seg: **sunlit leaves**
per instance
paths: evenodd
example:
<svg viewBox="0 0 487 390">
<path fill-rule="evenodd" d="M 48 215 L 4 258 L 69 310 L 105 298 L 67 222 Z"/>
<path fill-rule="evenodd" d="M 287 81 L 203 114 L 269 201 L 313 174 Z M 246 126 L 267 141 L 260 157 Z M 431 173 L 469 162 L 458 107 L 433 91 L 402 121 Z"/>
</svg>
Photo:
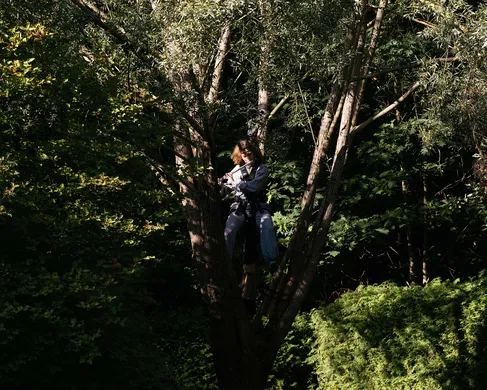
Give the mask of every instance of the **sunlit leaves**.
<svg viewBox="0 0 487 390">
<path fill-rule="evenodd" d="M 446 383 L 452 388 L 479 388 L 486 384 L 483 375 L 485 363 L 481 352 L 485 344 L 484 336 L 486 328 L 485 316 L 487 308 L 485 276 L 476 280 L 459 283 L 434 281 L 425 288 L 398 287 L 390 284 L 361 288 L 355 292 L 342 295 L 340 299 L 328 307 L 314 311 L 311 322 L 317 339 L 316 360 L 316 370 L 320 385 L 331 388 L 335 387 L 351 389 L 371 388 L 378 389 L 399 388 L 442 389 Z"/>
</svg>

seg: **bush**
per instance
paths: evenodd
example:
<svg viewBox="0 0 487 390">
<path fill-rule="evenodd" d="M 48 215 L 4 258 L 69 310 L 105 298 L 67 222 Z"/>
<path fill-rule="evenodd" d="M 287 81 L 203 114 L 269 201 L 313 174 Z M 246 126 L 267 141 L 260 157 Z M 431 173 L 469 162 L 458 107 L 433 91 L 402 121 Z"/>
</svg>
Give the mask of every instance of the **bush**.
<svg viewBox="0 0 487 390">
<path fill-rule="evenodd" d="M 296 317 L 291 330 L 287 336 L 278 353 L 271 373 L 268 379 L 267 386 L 267 390 L 297 389 L 316 389 L 316 378 L 313 374 L 313 357 L 312 355 L 314 342 L 313 331 L 310 325 L 310 313 L 302 313 Z"/>
<path fill-rule="evenodd" d="M 487 276 L 482 276 L 476 280 L 462 283 L 434 280 L 426 287 L 400 287 L 388 283 L 378 286 L 361 287 L 357 291 L 345 294 L 330 306 L 312 312 L 311 325 L 316 335 L 315 363 L 320 389 L 474 389 L 487 388 L 487 381 L 483 373 L 487 368 L 486 352 Z"/>
</svg>

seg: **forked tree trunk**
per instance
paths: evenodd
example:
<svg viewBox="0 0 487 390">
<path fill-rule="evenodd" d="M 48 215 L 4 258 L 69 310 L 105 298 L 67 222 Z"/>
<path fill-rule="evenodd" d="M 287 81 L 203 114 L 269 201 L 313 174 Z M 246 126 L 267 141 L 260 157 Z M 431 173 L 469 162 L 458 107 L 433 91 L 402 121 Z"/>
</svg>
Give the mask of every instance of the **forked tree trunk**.
<svg viewBox="0 0 487 390">
<path fill-rule="evenodd" d="M 182 99 L 175 99 L 174 111 L 180 116 L 176 131 L 180 132 L 175 142 L 181 174 L 182 203 L 187 221 L 194 257 L 198 265 L 202 292 L 210 313 L 211 341 L 220 390 L 259 390 L 265 388 L 266 380 L 280 346 L 288 333 L 312 282 L 328 232 L 339 190 L 352 130 L 363 128 L 378 116 L 354 128 L 354 114 L 358 109 L 362 88 L 354 81 L 350 83 L 351 77 L 364 76 L 369 66 L 362 61 L 362 53 L 365 43 L 365 0 L 358 0 L 349 31 L 349 48 L 354 50 L 355 54 L 338 79 L 344 80 L 335 84 L 323 118 L 318 144 L 314 156 L 303 200 L 301 217 L 289 250 L 271 284 L 271 294 L 284 293 L 289 300 L 283 300 L 277 311 L 269 308 L 280 296 L 266 298 L 261 312 L 269 316 L 269 323 L 264 327 L 260 315 L 249 321 L 231 262 L 227 253 L 220 216 L 219 195 L 213 168 L 216 151 L 211 117 L 199 118 L 198 106 L 183 108 Z M 138 46 L 121 29 L 109 23 L 88 4 L 90 0 L 70 0 L 77 6 L 89 13 L 94 23 L 103 28 L 147 64 L 160 54 Z M 317 215 L 312 234 L 307 235 L 317 182 L 326 160 L 332 131 L 341 116 L 339 132 L 325 198 Z M 211 89 L 197 104 L 206 104 L 210 106 L 216 102 L 221 78 L 222 64 L 227 49 L 230 29 L 228 25 L 223 26 L 216 57 L 223 59 L 215 61 Z M 265 83 L 270 46 L 265 37 L 263 41 L 260 65 L 259 90 L 259 108 L 268 112 L 269 96 Z M 184 173 L 196 159 L 209 165 L 198 175 Z M 266 8 L 268 0 L 260 0 L 261 13 L 264 21 L 268 12 Z M 378 12 L 375 28 L 378 36 L 381 19 Z M 266 127 L 260 129 L 260 137 L 265 139 Z M 369 58 L 373 55 L 374 44 L 369 46 Z M 378 7 L 383 9 L 387 3 L 382 0 Z M 291 272 L 288 276 L 284 271 L 288 264 Z M 166 75 L 160 73 L 160 77 L 166 79 Z"/>
<path fill-rule="evenodd" d="M 240 294 L 240 290 L 236 282 L 236 277 L 226 249 L 219 213 L 220 211 L 219 202 L 216 197 L 201 197 L 196 202 L 197 210 L 192 210 L 196 229 L 201 227 L 204 237 L 203 245 L 198 241 L 193 243 L 194 256 L 206 281 L 202 286 L 201 291 L 207 303 L 210 316 L 210 336 L 216 371 L 221 389 L 260 389 L 258 378 L 251 374 L 257 370 L 257 363 L 254 352 L 254 342 L 249 321 Z M 189 221 L 190 226 L 193 221 Z"/>
<path fill-rule="evenodd" d="M 335 155 L 328 185 L 328 192 L 316 217 L 312 234 L 304 239 L 307 234 L 307 222 L 306 218 L 312 206 L 318 173 L 322 169 L 320 165 L 312 165 L 308 179 L 309 183 L 303 198 L 303 206 L 299 221 L 286 255 L 280 267 L 280 271 L 271 285 L 271 291 L 276 297 L 265 306 L 267 316 L 271 316 L 278 300 L 282 301 L 277 307 L 276 319 L 279 323 L 280 335 L 289 332 L 290 321 L 297 313 L 316 271 L 317 260 L 313 257 L 316 251 L 319 258 L 331 220 L 333 207 L 339 186 L 348 148 L 348 142 L 353 112 L 355 105 L 357 89 L 357 82 L 352 82 L 346 86 L 341 115 L 340 129 L 335 150 Z M 349 27 L 347 38 L 347 48 L 354 48 L 354 53 L 350 65 L 345 66 L 342 73 L 345 77 L 345 81 L 359 75 L 362 64 L 362 55 L 365 42 L 365 21 L 364 16 L 365 2 L 361 1 L 357 6 L 355 16 L 355 25 Z M 323 134 L 324 143 L 316 145 L 326 152 L 332 127 L 339 114 L 336 110 L 341 106 L 341 98 L 332 92 L 332 100 L 328 105 L 331 109 L 335 108 L 333 115 L 325 113 L 325 117 L 330 126 Z M 322 163 L 326 157 L 315 152 L 313 163 Z M 282 270 L 288 261 L 289 272 L 288 276 L 283 275 Z M 285 321 L 279 321 L 281 315 Z M 340 89 L 336 87 L 335 91 Z"/>
</svg>

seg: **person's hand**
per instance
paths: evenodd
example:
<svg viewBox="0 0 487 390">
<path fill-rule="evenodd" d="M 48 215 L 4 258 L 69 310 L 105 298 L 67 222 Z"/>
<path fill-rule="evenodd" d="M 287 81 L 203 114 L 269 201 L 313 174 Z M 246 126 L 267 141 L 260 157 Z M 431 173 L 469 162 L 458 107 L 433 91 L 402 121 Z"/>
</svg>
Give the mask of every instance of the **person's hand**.
<svg viewBox="0 0 487 390">
<path fill-rule="evenodd" d="M 234 183 L 234 179 L 232 174 L 230 173 L 226 173 L 228 174 L 225 174 L 224 178 L 228 180 L 228 182 L 233 183 Z"/>
</svg>

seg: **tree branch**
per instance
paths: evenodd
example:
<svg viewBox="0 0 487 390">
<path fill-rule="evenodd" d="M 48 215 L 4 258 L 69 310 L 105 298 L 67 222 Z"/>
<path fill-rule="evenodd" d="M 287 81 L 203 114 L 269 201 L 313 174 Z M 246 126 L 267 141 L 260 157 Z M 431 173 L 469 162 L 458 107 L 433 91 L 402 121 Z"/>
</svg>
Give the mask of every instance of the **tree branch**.
<svg viewBox="0 0 487 390">
<path fill-rule="evenodd" d="M 407 98 L 410 95 L 420 86 L 420 81 L 414 83 L 409 90 L 393 103 L 375 115 L 359 125 L 354 127 L 351 131 L 352 135 L 368 125 L 391 111 Z"/>
<path fill-rule="evenodd" d="M 436 29 L 437 27 L 437 25 L 433 24 L 433 23 L 422 20 L 415 18 L 411 18 L 411 20 L 415 22 L 423 25 L 427 27 Z"/>
<path fill-rule="evenodd" d="M 184 117 L 184 121 L 185 119 L 187 125 L 192 129 L 204 140 L 208 140 L 205 130 L 192 116 L 185 111 L 180 111 L 180 114 Z"/>
<path fill-rule="evenodd" d="M 215 60 L 214 71 L 213 71 L 211 87 L 207 97 L 208 104 L 214 104 L 219 95 L 220 88 L 220 84 L 223 72 L 223 68 L 225 56 L 227 55 L 230 38 L 230 29 L 231 25 L 229 21 L 227 21 L 224 26 L 222 30 L 218 45 L 217 54 Z"/>
<path fill-rule="evenodd" d="M 267 118 L 269 120 L 275 115 L 282 106 L 286 103 L 290 96 L 289 92 L 288 94 L 287 94 L 283 97 L 270 113 Z M 301 78 L 300 82 L 301 81 L 303 81 L 312 75 L 308 72 Z"/>
<path fill-rule="evenodd" d="M 181 178 L 177 178 L 173 175 L 166 169 L 163 168 L 163 166 L 148 156 L 146 152 L 141 148 L 117 137 L 112 134 L 108 134 L 102 131 L 98 131 L 98 134 L 106 138 L 110 138 L 114 141 L 122 145 L 129 146 L 132 153 L 140 155 L 144 158 L 153 170 L 160 175 L 161 182 L 166 185 L 171 182 L 174 191 L 181 183 L 188 187 L 191 191 L 195 188 L 189 183 Z M 179 155 L 175 150 L 171 150 L 176 156 L 184 158 L 184 157 Z"/>
<path fill-rule="evenodd" d="M 164 184 L 171 182 L 172 183 L 173 191 L 177 188 L 182 184 L 188 188 L 188 192 L 191 193 L 194 191 L 194 187 L 190 182 L 186 181 L 181 178 L 177 178 L 161 165 L 154 160 L 147 156 L 146 152 L 140 151 L 139 153 L 143 156 L 151 167 L 156 173 L 156 175 L 160 175 L 161 181 Z M 166 181 L 166 183 L 163 182 Z"/>
<path fill-rule="evenodd" d="M 176 132 L 174 132 L 173 136 L 178 138 L 184 141 L 188 144 L 195 148 L 198 146 L 196 143 L 195 143 L 189 138 L 185 136 L 180 133 Z"/>
<path fill-rule="evenodd" d="M 71 0 L 71 2 L 86 13 L 95 24 L 105 30 L 111 35 L 120 43 L 125 46 L 139 58 L 147 62 L 149 58 L 145 58 L 145 55 L 149 54 L 150 50 L 146 47 L 138 46 L 138 47 L 133 44 L 123 28 L 112 23 L 108 22 L 108 18 L 106 14 L 88 1 L 82 0 Z M 159 56 L 158 52 L 152 52 L 153 55 Z"/>
<path fill-rule="evenodd" d="M 372 35 L 369 44 L 368 55 L 365 57 L 365 61 L 362 70 L 359 72 L 366 75 L 369 71 L 370 65 L 372 62 L 375 52 L 376 44 L 378 39 L 383 18 L 388 2 L 388 0 L 381 0 L 378 7 L 374 24 Z M 352 129 L 355 125 L 358 117 L 359 111 L 360 106 L 365 88 L 365 86 L 367 79 L 363 79 L 359 84 L 358 88 L 357 97 L 354 105 L 351 125 Z"/>
<path fill-rule="evenodd" d="M 277 112 L 286 102 L 289 99 L 290 95 L 288 94 L 286 94 L 281 100 L 274 108 L 270 113 L 268 117 L 268 119 L 271 119 Z"/>
<path fill-rule="evenodd" d="M 157 57 L 161 54 L 143 45 L 135 45 L 124 31 L 122 27 L 117 26 L 109 22 L 107 16 L 95 6 L 86 0 L 71 0 L 71 2 L 85 12 L 95 24 L 103 29 L 113 36 L 116 40 L 140 59 L 145 62 L 151 65 L 153 61 L 151 60 L 150 55 Z M 205 131 L 189 114 L 181 105 L 180 103 L 176 103 L 174 107 L 185 119 L 196 132 L 204 138 Z M 170 86 L 171 84 L 163 73 L 159 71 L 159 74 Z"/>
</svg>

